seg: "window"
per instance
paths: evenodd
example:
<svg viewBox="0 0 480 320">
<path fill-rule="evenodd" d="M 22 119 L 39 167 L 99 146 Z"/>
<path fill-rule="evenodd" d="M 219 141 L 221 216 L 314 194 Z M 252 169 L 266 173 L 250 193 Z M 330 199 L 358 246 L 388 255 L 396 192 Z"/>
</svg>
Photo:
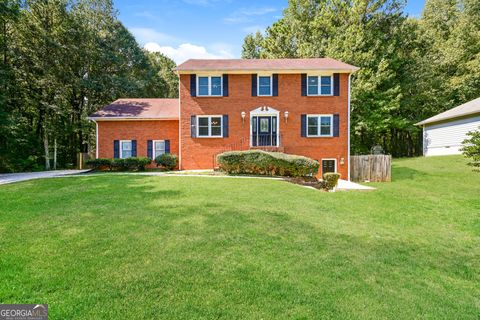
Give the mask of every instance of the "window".
<svg viewBox="0 0 480 320">
<path fill-rule="evenodd" d="M 258 96 L 271 96 L 272 94 L 272 77 L 270 76 L 259 76 L 258 79 Z"/>
<path fill-rule="evenodd" d="M 316 96 L 321 95 L 328 96 L 332 95 L 333 89 L 333 85 L 332 76 L 308 76 L 308 85 L 307 92 L 309 96 Z"/>
<path fill-rule="evenodd" d="M 121 141 L 120 142 L 120 158 L 127 158 L 132 157 L 132 141 L 130 140 L 123 140 Z"/>
<path fill-rule="evenodd" d="M 165 141 L 163 140 L 154 140 L 153 143 L 153 159 L 154 159 L 160 155 L 164 154 L 165 152 Z"/>
<path fill-rule="evenodd" d="M 198 128 L 197 137 L 223 137 L 222 122 L 222 116 L 198 116 Z"/>
<path fill-rule="evenodd" d="M 307 137 L 329 137 L 333 136 L 333 129 L 332 131 L 333 123 L 333 115 L 307 115 Z"/>
<path fill-rule="evenodd" d="M 198 79 L 198 88 L 197 93 L 198 91 L 198 96 L 222 96 L 222 77 L 220 76 L 199 76 Z"/>
</svg>

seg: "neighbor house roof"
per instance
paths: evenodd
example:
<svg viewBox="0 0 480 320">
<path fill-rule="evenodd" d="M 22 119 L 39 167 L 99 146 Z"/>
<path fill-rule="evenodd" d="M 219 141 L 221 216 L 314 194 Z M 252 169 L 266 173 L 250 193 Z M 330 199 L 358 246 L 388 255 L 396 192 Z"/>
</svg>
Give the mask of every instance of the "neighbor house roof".
<svg viewBox="0 0 480 320">
<path fill-rule="evenodd" d="M 476 99 L 451 109 L 444 112 L 422 121 L 415 125 L 423 125 L 443 121 L 455 118 L 462 117 L 475 114 L 480 114 L 480 98 Z"/>
<path fill-rule="evenodd" d="M 95 113 L 89 116 L 89 119 L 94 120 L 108 120 L 131 119 L 159 119 L 166 120 L 170 119 L 174 120 L 179 119 L 179 99 L 148 99 L 132 98 L 130 99 L 119 99 L 104 107 Z"/>
<path fill-rule="evenodd" d="M 191 59 L 181 64 L 177 68 L 178 73 L 185 73 L 195 71 L 272 71 L 293 72 L 313 70 L 319 70 L 343 72 L 356 72 L 359 68 L 331 58 L 309 58 L 307 59 Z"/>
</svg>

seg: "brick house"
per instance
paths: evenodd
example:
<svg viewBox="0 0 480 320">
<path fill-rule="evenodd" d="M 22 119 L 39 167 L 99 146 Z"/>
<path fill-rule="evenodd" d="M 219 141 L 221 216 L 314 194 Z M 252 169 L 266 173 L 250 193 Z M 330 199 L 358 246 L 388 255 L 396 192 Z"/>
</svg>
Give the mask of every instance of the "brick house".
<svg viewBox="0 0 480 320">
<path fill-rule="evenodd" d="M 215 155 L 227 150 L 262 149 L 306 156 L 318 160 L 321 164 L 319 174 L 331 171 L 339 172 L 345 178 L 349 176 L 350 75 L 359 68 L 329 58 L 308 59 L 259 59 L 245 60 L 239 59 L 189 60 L 178 66 L 177 70 L 180 80 L 180 99 L 120 99 L 88 117 L 97 123 L 97 157 L 155 156 L 163 152 L 178 153 L 180 170 L 210 169 L 215 167 Z"/>
</svg>

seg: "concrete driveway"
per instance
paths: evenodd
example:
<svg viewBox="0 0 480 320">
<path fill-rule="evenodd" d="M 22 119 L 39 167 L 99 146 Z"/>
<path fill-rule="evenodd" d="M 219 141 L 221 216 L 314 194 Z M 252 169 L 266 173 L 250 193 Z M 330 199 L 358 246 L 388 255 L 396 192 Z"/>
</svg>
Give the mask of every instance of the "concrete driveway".
<svg viewBox="0 0 480 320">
<path fill-rule="evenodd" d="M 0 174 L 0 185 L 5 184 L 35 179 L 48 178 L 59 177 L 68 175 L 72 175 L 87 172 L 90 170 L 53 170 L 51 171 L 32 172 L 24 173 L 18 173 Z"/>
</svg>

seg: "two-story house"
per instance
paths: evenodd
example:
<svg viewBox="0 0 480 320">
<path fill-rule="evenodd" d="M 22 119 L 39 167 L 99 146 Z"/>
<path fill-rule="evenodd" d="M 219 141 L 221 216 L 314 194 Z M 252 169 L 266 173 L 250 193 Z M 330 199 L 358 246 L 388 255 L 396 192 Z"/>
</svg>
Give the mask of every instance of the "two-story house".
<svg viewBox="0 0 480 320">
<path fill-rule="evenodd" d="M 97 157 L 113 157 L 146 156 L 153 158 L 164 152 L 176 153 L 179 157 L 180 170 L 207 169 L 215 168 L 215 155 L 226 150 L 262 149 L 306 156 L 317 160 L 321 163 L 320 174 L 333 171 L 341 173 L 344 178 L 349 177 L 350 76 L 358 68 L 330 58 L 309 59 L 259 59 L 245 60 L 239 59 L 189 60 L 178 66 L 177 70 L 180 80 L 179 99 L 123 99 L 115 101 L 90 117 L 97 123 Z"/>
</svg>

